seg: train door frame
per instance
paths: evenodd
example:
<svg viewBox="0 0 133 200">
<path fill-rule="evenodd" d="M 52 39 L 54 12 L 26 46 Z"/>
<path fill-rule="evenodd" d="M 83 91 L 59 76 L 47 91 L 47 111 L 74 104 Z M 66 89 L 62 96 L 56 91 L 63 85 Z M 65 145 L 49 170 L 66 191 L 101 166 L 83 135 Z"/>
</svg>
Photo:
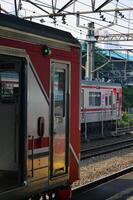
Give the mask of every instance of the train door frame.
<svg viewBox="0 0 133 200">
<path fill-rule="evenodd" d="M 66 159 L 65 163 L 66 169 L 65 173 L 60 173 L 56 175 L 53 175 L 53 171 L 51 170 L 50 170 L 49 177 L 49 182 L 50 184 L 57 183 L 64 180 L 68 180 L 69 172 L 69 152 L 70 128 L 70 107 L 71 104 L 70 103 L 71 95 L 70 97 L 71 91 L 71 63 L 68 61 L 61 60 L 51 59 L 51 63 L 50 72 L 51 76 L 50 77 L 50 103 L 51 101 L 50 110 L 50 147 L 50 153 L 49 158 L 50 156 L 49 163 L 50 169 L 52 169 L 53 169 L 53 133 L 53 120 L 51 116 L 53 115 L 53 96 L 52 92 L 53 82 L 52 74 L 55 68 L 58 69 L 66 69 L 65 70 L 66 76 L 65 74 L 66 80 L 68 82 L 64 83 L 67 85 L 65 98 L 67 98 L 64 100 L 67 101 L 67 105 L 65 101 L 66 114 L 66 122 L 65 132 L 65 136 L 67 135 L 66 139 L 66 143 L 65 150 L 66 155 L 65 159 Z M 56 68 L 56 64 L 58 65 L 58 63 L 61 65 L 66 65 L 66 67 L 60 67 L 58 68 L 58 66 Z M 66 128 L 67 126 L 68 128 L 67 130 Z"/>
<path fill-rule="evenodd" d="M 20 92 L 21 90 L 20 97 L 19 107 L 20 111 L 20 117 L 19 128 L 18 133 L 20 136 L 18 139 L 19 144 L 18 151 L 18 165 L 19 179 L 20 179 L 17 185 L 16 185 L 12 188 L 7 189 L 10 190 L 11 190 L 25 185 L 27 180 L 27 168 L 26 164 L 27 156 L 26 144 L 27 140 L 27 111 L 26 113 L 27 107 L 27 88 L 26 84 L 27 80 L 26 76 L 27 76 L 26 70 L 27 68 L 28 58 L 26 53 L 25 50 L 21 49 L 14 48 L 12 47 L 0 46 L 0 54 L 4 56 L 4 55 L 7 56 L 19 58 L 23 61 L 23 66 L 21 66 L 20 73 Z"/>
</svg>

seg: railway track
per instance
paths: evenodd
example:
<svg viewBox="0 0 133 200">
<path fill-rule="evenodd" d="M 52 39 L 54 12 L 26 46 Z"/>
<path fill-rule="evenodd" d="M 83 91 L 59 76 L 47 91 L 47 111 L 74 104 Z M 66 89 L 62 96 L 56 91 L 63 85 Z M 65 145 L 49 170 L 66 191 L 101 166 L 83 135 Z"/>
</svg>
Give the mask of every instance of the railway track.
<svg viewBox="0 0 133 200">
<path fill-rule="evenodd" d="M 116 151 L 121 150 L 125 148 L 128 148 L 133 147 L 133 139 L 129 139 L 127 140 L 126 140 L 118 142 L 110 143 L 112 144 L 103 145 L 96 147 L 89 148 L 82 150 L 81 151 L 81 160 L 86 160 L 84 159 L 90 158 L 92 157 L 101 155 L 109 153 Z"/>
<path fill-rule="evenodd" d="M 125 127 L 121 127 L 117 128 L 117 130 L 116 131 L 112 131 L 112 135 L 115 134 L 113 135 L 125 133 L 133 131 L 133 126 L 127 126 Z"/>
</svg>

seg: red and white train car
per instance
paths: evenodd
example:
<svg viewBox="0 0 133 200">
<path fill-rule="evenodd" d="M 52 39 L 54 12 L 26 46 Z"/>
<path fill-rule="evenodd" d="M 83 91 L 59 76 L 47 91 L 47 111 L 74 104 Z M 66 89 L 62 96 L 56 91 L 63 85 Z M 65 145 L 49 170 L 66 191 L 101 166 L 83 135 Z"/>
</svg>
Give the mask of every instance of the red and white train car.
<svg viewBox="0 0 133 200">
<path fill-rule="evenodd" d="M 21 199 L 26 199 L 29 197 L 38 200 L 42 194 L 45 200 L 46 192 L 50 195 L 56 195 L 58 199 L 67 199 L 70 194 L 70 184 L 79 178 L 79 164 L 80 142 L 79 102 L 80 90 L 80 46 L 78 42 L 70 33 L 28 21 L 9 15 L 0 14 L 0 200 Z"/>
<path fill-rule="evenodd" d="M 106 124 L 116 120 L 120 119 L 122 114 L 122 88 L 120 84 L 114 83 L 91 81 L 85 80 L 81 82 L 81 125 L 82 127 L 86 123 L 88 127 L 92 127 L 93 131 L 98 128 L 98 124 L 99 125 L 101 126 L 101 122 L 105 122 Z"/>
</svg>

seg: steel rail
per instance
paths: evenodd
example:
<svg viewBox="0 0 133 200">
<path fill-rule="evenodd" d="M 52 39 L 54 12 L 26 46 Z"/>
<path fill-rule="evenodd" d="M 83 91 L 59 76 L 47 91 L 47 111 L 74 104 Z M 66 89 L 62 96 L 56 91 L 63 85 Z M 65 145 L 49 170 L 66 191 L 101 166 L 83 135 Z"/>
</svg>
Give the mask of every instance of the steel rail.
<svg viewBox="0 0 133 200">
<path fill-rule="evenodd" d="M 81 160 L 83 160 L 96 156 L 98 156 L 109 153 L 116 151 L 121 150 L 125 148 L 128 148 L 133 147 L 133 139 L 129 139 L 127 140 L 123 140 L 125 141 L 110 143 L 112 144 L 103 145 L 96 147 L 86 149 L 82 150 L 81 151 Z"/>
<path fill-rule="evenodd" d="M 123 127 L 117 128 L 117 134 L 120 133 L 126 133 L 132 131 L 133 131 L 133 126 L 126 126 L 128 127 Z M 116 131 L 112 131 L 111 133 L 116 133 Z"/>
</svg>

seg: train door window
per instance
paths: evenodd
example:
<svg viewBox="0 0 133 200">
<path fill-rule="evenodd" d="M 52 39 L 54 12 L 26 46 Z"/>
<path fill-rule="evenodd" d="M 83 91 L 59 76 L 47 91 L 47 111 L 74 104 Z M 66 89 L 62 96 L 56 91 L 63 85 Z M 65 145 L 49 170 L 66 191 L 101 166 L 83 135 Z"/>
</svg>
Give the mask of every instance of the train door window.
<svg viewBox="0 0 133 200">
<path fill-rule="evenodd" d="M 81 89 L 81 109 L 85 108 L 84 107 L 84 89 Z"/>
<path fill-rule="evenodd" d="M 111 93 L 109 97 L 109 105 L 112 105 L 112 90 Z"/>
<path fill-rule="evenodd" d="M 22 59 L 16 57 L 4 55 L 0 55 L 0 139 L 0 192 L 11 188 L 16 187 L 20 184 L 21 180 L 21 175 L 20 168 L 22 168 L 20 161 L 22 155 L 20 153 L 20 145 L 19 141 L 23 138 L 20 138 L 22 134 L 20 134 L 20 125 L 22 110 L 21 104 L 20 102 L 22 98 L 21 87 L 22 87 L 21 80 L 21 70 L 23 63 Z M 22 149 L 21 147 L 21 151 L 22 153 Z"/>
<path fill-rule="evenodd" d="M 116 101 L 119 101 L 119 93 L 117 91 L 116 96 Z"/>
<path fill-rule="evenodd" d="M 108 96 L 105 96 L 105 105 L 108 106 Z"/>
<path fill-rule="evenodd" d="M 119 93 L 117 91 L 116 96 L 116 115 L 119 116 L 120 114 L 120 108 L 119 97 Z"/>
<path fill-rule="evenodd" d="M 51 174 L 50 172 L 51 178 L 57 176 L 68 173 L 68 150 L 69 142 L 68 144 L 69 138 L 69 82 L 68 78 L 69 72 L 69 66 L 70 65 L 62 63 L 54 62 L 52 64 L 51 85 L 51 121 L 52 119 L 51 128 L 51 139 L 52 137 L 51 144 Z"/>
</svg>

